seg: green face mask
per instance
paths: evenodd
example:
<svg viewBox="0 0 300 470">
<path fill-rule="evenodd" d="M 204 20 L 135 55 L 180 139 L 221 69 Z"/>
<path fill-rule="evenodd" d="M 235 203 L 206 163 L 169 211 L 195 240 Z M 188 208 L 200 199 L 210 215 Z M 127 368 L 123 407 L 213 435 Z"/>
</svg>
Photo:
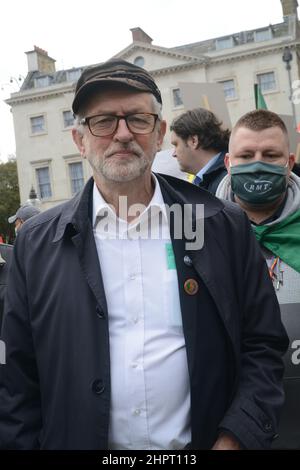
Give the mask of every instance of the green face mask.
<svg viewBox="0 0 300 470">
<path fill-rule="evenodd" d="M 260 162 L 255 162 L 253 163 L 236 165 L 230 167 L 231 181 L 231 187 L 234 194 L 247 203 L 256 205 L 263 204 L 267 204 L 272 202 L 279 198 L 286 190 L 287 186 L 287 182 L 288 164 L 284 167 L 277 165 Z"/>
</svg>

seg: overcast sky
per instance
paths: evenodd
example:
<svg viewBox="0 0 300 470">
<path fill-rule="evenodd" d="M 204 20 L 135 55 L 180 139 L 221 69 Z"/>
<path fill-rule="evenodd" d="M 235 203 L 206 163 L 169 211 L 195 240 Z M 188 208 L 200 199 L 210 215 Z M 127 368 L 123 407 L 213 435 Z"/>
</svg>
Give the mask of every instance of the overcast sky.
<svg viewBox="0 0 300 470">
<path fill-rule="evenodd" d="M 49 2 L 38 0 L 6 0 L 1 3 L 0 54 L 0 159 L 5 160 L 8 154 L 15 152 L 15 145 L 12 118 L 8 106 L 2 101 L 17 89 L 16 83 L 9 84 L 11 77 L 27 76 L 27 60 L 24 52 L 31 50 L 36 45 L 47 51 L 49 55 L 56 60 L 56 70 L 100 62 L 109 58 L 130 44 L 132 39 L 130 28 L 141 27 L 152 39 L 155 46 L 173 47 L 227 34 L 278 23 L 282 21 L 282 10 L 280 0 L 253 0 L 249 1 L 227 0 L 68 0 L 53 0 Z"/>
</svg>

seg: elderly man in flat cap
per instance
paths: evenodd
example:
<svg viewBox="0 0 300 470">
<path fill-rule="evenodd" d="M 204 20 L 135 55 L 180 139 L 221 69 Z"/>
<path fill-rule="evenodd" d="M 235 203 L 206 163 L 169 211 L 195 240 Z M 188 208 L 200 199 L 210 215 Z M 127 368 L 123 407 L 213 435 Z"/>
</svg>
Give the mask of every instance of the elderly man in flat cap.
<svg viewBox="0 0 300 470">
<path fill-rule="evenodd" d="M 1 368 L 0 405 L 0 442 L 3 449 L 106 449 L 145 450 L 216 449 L 267 449 L 276 435 L 278 417 L 283 401 L 282 381 L 283 367 L 281 356 L 286 351 L 288 340 L 280 319 L 280 312 L 266 266 L 245 215 L 237 206 L 219 200 L 206 191 L 179 179 L 151 173 L 151 165 L 157 150 L 161 147 L 166 128 L 161 111 L 161 94 L 150 74 L 137 66 L 117 59 L 84 70 L 76 88 L 73 109 L 76 118 L 73 137 L 81 155 L 89 161 L 94 174 L 81 193 L 65 204 L 49 210 L 27 222 L 17 238 L 12 265 L 3 330 L 7 351 L 6 365 Z"/>
</svg>

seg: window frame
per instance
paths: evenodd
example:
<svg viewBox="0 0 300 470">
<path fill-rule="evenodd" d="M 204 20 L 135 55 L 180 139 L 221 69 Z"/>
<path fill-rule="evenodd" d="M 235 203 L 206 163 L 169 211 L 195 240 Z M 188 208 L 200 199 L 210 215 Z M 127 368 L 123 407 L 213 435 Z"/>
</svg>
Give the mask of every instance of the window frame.
<svg viewBox="0 0 300 470">
<path fill-rule="evenodd" d="M 71 69 L 66 71 L 66 81 L 72 83 L 77 82 L 82 72 L 82 69 L 80 68 L 74 68 L 76 69 Z M 76 73 L 76 77 L 74 78 L 70 78 L 70 76 L 72 73 Z"/>
<path fill-rule="evenodd" d="M 184 104 L 182 99 L 180 95 L 181 104 L 175 105 L 174 95 L 175 97 L 174 92 L 178 90 L 180 93 L 180 87 L 178 86 L 174 87 L 172 87 L 170 91 L 171 91 L 171 97 L 172 109 L 178 110 L 176 109 L 182 109 L 184 108 Z"/>
<path fill-rule="evenodd" d="M 254 83 L 257 83 L 260 87 L 262 94 L 265 95 L 269 94 L 276 93 L 279 91 L 278 85 L 278 79 L 277 75 L 276 70 L 272 69 L 268 69 L 268 70 L 259 71 L 255 73 Z M 275 88 L 273 89 L 267 90 L 263 90 L 261 86 L 260 85 L 259 76 L 264 75 L 270 74 L 273 73 L 274 77 L 275 84 Z"/>
<path fill-rule="evenodd" d="M 85 180 L 84 169 L 83 161 L 80 159 L 75 159 L 77 160 L 67 161 L 69 181 L 70 192 L 72 197 L 82 190 L 85 184 Z M 73 193 L 72 182 L 74 181 L 78 181 L 76 180 L 72 180 L 71 175 L 71 165 L 77 165 L 79 164 L 81 165 L 82 173 L 82 179 L 83 183 L 81 188 L 74 192 Z"/>
<path fill-rule="evenodd" d="M 145 65 L 145 57 L 141 55 L 137 55 L 139 56 L 136 56 L 133 60 L 134 65 L 136 65 L 140 67 L 144 67 Z M 142 64 L 138 62 L 135 61 L 139 61 L 137 60 L 142 59 L 143 63 Z"/>
<path fill-rule="evenodd" d="M 222 90 L 224 95 L 224 98 L 226 102 L 235 101 L 239 100 L 239 96 L 237 82 L 236 77 L 225 77 L 227 78 L 218 79 L 217 82 L 219 84 L 222 86 Z M 225 94 L 224 85 L 223 87 L 224 82 L 230 82 L 228 81 L 232 81 L 234 86 L 235 96 L 233 97 L 226 97 Z"/>
<path fill-rule="evenodd" d="M 46 88 L 50 86 L 51 86 L 53 77 L 49 75 L 43 75 L 45 76 L 41 76 L 34 78 L 34 88 L 39 89 Z M 47 84 L 43 84 L 39 85 L 39 83 L 42 83 L 41 80 L 46 80 L 47 78 Z"/>
<path fill-rule="evenodd" d="M 217 38 L 215 41 L 215 43 L 216 51 L 222 51 L 234 48 L 235 44 L 234 37 L 232 36 L 227 36 L 229 37 Z M 223 41 L 224 44 L 225 40 L 228 41 L 230 41 L 230 45 L 229 45 L 225 47 L 220 47 Z"/>
<path fill-rule="evenodd" d="M 29 135 L 32 137 L 48 134 L 47 123 L 47 118 L 46 113 L 38 113 L 40 114 L 36 114 L 30 115 L 28 116 L 29 128 Z M 32 119 L 39 118 L 37 117 L 42 117 L 44 121 L 44 129 L 41 131 L 37 132 L 33 132 L 32 129 Z"/>
<path fill-rule="evenodd" d="M 256 43 L 262 42 L 269 41 L 273 39 L 272 29 L 270 27 L 268 28 L 264 28 L 260 30 L 254 31 L 254 39 Z M 264 39 L 258 39 L 257 36 L 261 33 L 268 33 L 269 37 Z"/>
<path fill-rule="evenodd" d="M 43 202 L 53 200 L 53 181 L 51 167 L 50 161 L 46 161 L 48 162 L 42 163 L 37 162 L 33 165 L 34 169 L 35 177 L 37 192 L 39 199 Z M 48 168 L 49 182 L 50 189 L 51 195 L 46 197 L 42 197 L 40 189 L 40 184 L 38 176 L 38 170 L 41 170 L 46 168 Z"/>
<path fill-rule="evenodd" d="M 65 162 L 65 172 L 68 190 L 69 197 L 73 197 L 71 182 L 69 165 L 73 163 L 79 163 L 79 161 L 82 165 L 82 171 L 84 183 L 84 186 L 86 183 L 88 178 L 92 175 L 92 171 L 90 165 L 87 164 L 87 160 L 82 158 L 82 156 L 78 154 L 70 154 L 72 155 L 67 155 L 63 156 L 63 158 Z"/>
<path fill-rule="evenodd" d="M 61 110 L 62 125 L 62 129 L 65 130 L 69 130 L 73 128 L 74 123 L 74 119 L 73 118 L 73 123 L 71 125 L 67 126 L 65 126 L 65 124 L 64 113 L 69 112 L 70 112 L 73 117 L 73 113 L 71 109 L 67 108 Z"/>
</svg>

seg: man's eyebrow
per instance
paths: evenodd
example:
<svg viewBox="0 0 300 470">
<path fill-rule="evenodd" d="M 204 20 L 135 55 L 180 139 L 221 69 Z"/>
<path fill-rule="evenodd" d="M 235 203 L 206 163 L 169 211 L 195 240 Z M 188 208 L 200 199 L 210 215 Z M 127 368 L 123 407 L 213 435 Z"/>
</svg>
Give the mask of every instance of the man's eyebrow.
<svg viewBox="0 0 300 470">
<path fill-rule="evenodd" d="M 141 109 L 140 105 L 139 107 L 136 106 L 132 108 L 127 110 L 126 113 L 123 113 L 119 115 L 128 114 L 133 114 L 148 113 L 152 113 L 152 111 L 150 110 Z M 102 109 L 100 110 L 95 110 L 97 111 L 93 112 L 93 115 L 117 115 L 120 113 L 116 111 L 111 109 L 110 110 L 106 109 Z"/>
<path fill-rule="evenodd" d="M 269 148 L 262 149 L 261 152 L 263 153 L 272 152 L 280 154 L 283 154 L 283 151 L 277 148 L 273 147 L 267 147 Z M 237 156 L 239 154 L 250 153 L 254 153 L 258 150 L 257 149 L 253 149 L 246 147 L 241 149 L 236 152 Z"/>
<path fill-rule="evenodd" d="M 264 149 L 263 152 L 263 153 L 270 152 L 276 153 L 279 154 L 283 154 L 283 151 L 279 149 L 273 148 L 266 148 L 268 149 Z"/>
<path fill-rule="evenodd" d="M 255 150 L 248 148 L 243 148 L 245 149 L 241 149 L 236 152 L 237 156 L 238 155 L 246 153 L 254 153 L 255 151 Z"/>
</svg>

